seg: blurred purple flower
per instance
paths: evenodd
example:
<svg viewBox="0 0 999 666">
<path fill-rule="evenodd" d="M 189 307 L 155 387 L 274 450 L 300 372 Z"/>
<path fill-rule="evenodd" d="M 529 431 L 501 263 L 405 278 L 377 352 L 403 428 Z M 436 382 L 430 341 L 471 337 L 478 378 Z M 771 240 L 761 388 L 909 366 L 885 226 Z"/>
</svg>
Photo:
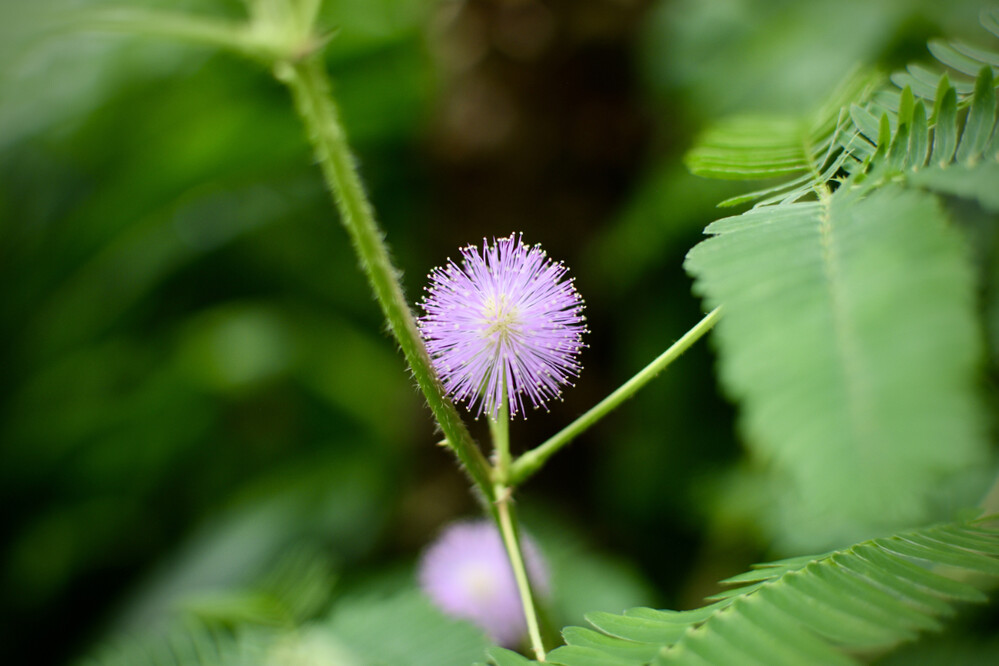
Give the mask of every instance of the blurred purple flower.
<svg viewBox="0 0 999 666">
<path fill-rule="evenodd" d="M 502 646 L 513 647 L 526 635 L 527 628 L 517 586 L 498 530 L 490 521 L 457 522 L 448 527 L 424 553 L 417 569 L 420 586 L 436 606 L 448 615 L 471 621 L 485 631 L 493 641 Z M 549 594 L 549 574 L 538 549 L 530 539 L 522 534 L 521 541 L 525 563 L 534 593 L 543 597 Z"/>
<path fill-rule="evenodd" d="M 432 271 L 418 324 L 446 392 L 458 402 L 465 402 L 471 410 L 497 417 L 502 399 L 505 383 L 510 414 L 523 413 L 525 393 L 534 407 L 545 406 L 548 400 L 560 396 L 561 388 L 577 376 L 581 368 L 578 359 L 585 327 L 582 301 L 563 264 L 551 261 L 539 246 L 525 246 L 520 235 L 511 235 L 479 248 L 471 245 L 461 249 L 462 259 L 460 266 L 452 261 Z"/>
</svg>

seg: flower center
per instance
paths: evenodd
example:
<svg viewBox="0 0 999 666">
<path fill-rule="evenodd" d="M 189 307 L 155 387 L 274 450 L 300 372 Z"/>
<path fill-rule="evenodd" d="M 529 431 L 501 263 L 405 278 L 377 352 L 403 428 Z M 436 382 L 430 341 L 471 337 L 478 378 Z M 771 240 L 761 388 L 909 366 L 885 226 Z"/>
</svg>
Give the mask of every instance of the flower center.
<svg viewBox="0 0 999 666">
<path fill-rule="evenodd" d="M 501 343 L 508 341 L 511 337 L 518 332 L 521 324 L 518 308 L 510 303 L 505 294 L 498 297 L 490 296 L 485 302 L 482 312 L 485 325 L 482 333 L 482 337 Z"/>
</svg>

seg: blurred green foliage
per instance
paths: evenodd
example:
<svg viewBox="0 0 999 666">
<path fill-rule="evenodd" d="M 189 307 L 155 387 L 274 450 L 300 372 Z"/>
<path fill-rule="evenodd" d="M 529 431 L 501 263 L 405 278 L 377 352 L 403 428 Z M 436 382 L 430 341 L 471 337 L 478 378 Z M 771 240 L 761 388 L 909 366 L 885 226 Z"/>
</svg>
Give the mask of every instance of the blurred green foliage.
<svg viewBox="0 0 999 666">
<path fill-rule="evenodd" d="M 318 616 L 334 598 L 360 605 L 357 616 L 334 612 L 331 622 L 356 642 L 369 590 L 412 586 L 407 567 L 443 522 L 477 510 L 446 453 L 436 448 L 432 424 L 379 317 L 283 90 L 262 69 L 199 46 L 82 30 L 82 16 L 98 2 L 0 0 L 0 278 L 4 280 L 0 439 L 0 493 L 4 504 L 1 636 L 7 652 L 44 665 L 84 653 L 95 640 L 167 627 L 180 607 L 232 623 L 226 608 L 262 608 L 273 617 L 275 606 L 239 603 L 262 589 L 287 552 L 314 552 L 326 593 L 285 600 L 295 621 Z M 815 105 L 858 62 L 890 67 L 921 56 L 928 36 L 975 34 L 976 2 L 829 3 L 752 0 L 605 2 L 330 0 L 319 23 L 335 30 L 326 58 L 362 172 L 414 302 L 428 271 L 464 243 L 518 229 L 568 263 L 587 302 L 591 330 L 583 377 L 564 402 L 513 425 L 514 447 L 535 445 L 628 378 L 695 322 L 700 308 L 680 263 L 721 200 L 742 190 L 688 175 L 679 160 L 700 128 L 735 109 L 797 112 Z M 551 610 L 553 626 L 580 622 L 581 612 L 649 603 L 688 607 L 770 547 L 774 537 L 760 521 L 767 500 L 741 456 L 730 407 L 717 396 L 710 350 L 704 344 L 553 462 L 524 492 L 523 505 L 544 507 L 526 522 L 539 534 L 565 533 L 544 546 L 566 573 Z M 130 2 L 235 19 L 244 11 L 236 0 Z"/>
</svg>

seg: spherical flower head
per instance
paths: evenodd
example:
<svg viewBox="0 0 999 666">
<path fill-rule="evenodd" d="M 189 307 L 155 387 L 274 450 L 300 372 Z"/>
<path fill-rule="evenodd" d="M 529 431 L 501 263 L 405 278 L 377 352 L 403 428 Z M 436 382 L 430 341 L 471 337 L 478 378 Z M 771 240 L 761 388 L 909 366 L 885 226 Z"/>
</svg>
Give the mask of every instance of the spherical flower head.
<svg viewBox="0 0 999 666">
<path fill-rule="evenodd" d="M 505 396 L 510 414 L 523 413 L 525 395 L 534 407 L 545 407 L 548 400 L 561 396 L 561 388 L 577 377 L 581 367 L 578 360 L 586 327 L 582 301 L 563 264 L 551 261 L 539 246 L 526 246 L 518 234 L 478 246 L 463 247 L 461 265 L 452 261 L 432 271 L 418 324 L 446 392 L 458 402 L 465 402 L 471 410 L 497 418 Z"/>
<path fill-rule="evenodd" d="M 526 634 L 527 626 L 516 582 L 498 530 L 492 523 L 485 520 L 455 523 L 448 527 L 424 553 L 419 564 L 418 573 L 420 586 L 436 606 L 452 617 L 469 620 L 484 630 L 493 641 L 502 646 L 515 647 Z M 549 587 L 548 571 L 534 542 L 522 534 L 521 541 L 525 565 L 534 591 L 543 597 L 548 595 Z"/>
</svg>

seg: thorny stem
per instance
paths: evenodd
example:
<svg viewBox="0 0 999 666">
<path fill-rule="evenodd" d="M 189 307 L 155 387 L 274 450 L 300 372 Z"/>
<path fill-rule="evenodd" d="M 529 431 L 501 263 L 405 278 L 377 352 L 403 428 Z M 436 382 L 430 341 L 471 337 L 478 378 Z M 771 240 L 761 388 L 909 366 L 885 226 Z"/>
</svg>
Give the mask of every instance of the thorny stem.
<svg viewBox="0 0 999 666">
<path fill-rule="evenodd" d="M 363 188 L 331 92 L 329 82 L 321 58 L 313 56 L 301 60 L 278 62 L 274 68 L 274 75 L 290 89 L 297 110 L 305 126 L 327 185 L 379 304 L 446 439 L 446 444 L 454 451 L 471 479 L 490 505 L 496 500 L 489 464 L 461 420 L 453 404 L 445 395 L 439 383 L 400 285 L 397 271 L 392 263 L 369 201 Z"/>
<path fill-rule="evenodd" d="M 541 468 L 547 459 L 621 404 L 654 378 L 713 327 L 720 317 L 721 311 L 720 306 L 712 311 L 651 363 L 599 403 L 544 443 L 520 456 L 512 465 L 509 480 L 511 487 L 521 484 Z"/>
</svg>

